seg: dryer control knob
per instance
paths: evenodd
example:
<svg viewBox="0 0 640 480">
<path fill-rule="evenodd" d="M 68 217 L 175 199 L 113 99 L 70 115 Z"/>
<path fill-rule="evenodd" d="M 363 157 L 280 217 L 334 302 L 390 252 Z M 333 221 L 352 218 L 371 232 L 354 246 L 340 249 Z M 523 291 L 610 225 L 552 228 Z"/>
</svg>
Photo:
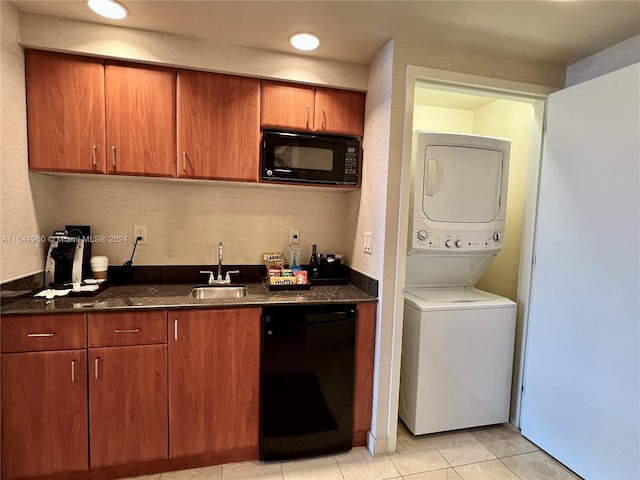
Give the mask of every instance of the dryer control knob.
<svg viewBox="0 0 640 480">
<path fill-rule="evenodd" d="M 417 232 L 417 236 L 418 240 L 423 241 L 425 241 L 427 238 L 427 232 L 424 230 L 420 230 Z"/>
<path fill-rule="evenodd" d="M 451 248 L 453 246 L 453 242 L 449 239 L 448 238 L 445 242 L 445 246 L 448 248 Z"/>
<path fill-rule="evenodd" d="M 493 240 L 497 242 L 501 241 L 502 239 L 502 233 L 498 231 L 497 231 L 493 233 Z"/>
<path fill-rule="evenodd" d="M 458 248 L 462 247 L 462 241 L 458 239 L 457 241 L 456 239 L 455 246 Z"/>
</svg>

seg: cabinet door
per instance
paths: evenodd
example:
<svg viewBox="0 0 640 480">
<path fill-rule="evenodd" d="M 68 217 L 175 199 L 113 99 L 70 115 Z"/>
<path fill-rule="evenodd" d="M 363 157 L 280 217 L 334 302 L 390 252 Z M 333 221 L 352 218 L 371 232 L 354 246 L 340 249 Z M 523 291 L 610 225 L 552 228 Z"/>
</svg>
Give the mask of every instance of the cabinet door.
<svg viewBox="0 0 640 480">
<path fill-rule="evenodd" d="M 314 88 L 309 86 L 267 81 L 261 81 L 261 107 L 260 111 L 262 127 L 276 127 L 295 130 L 313 130 L 314 94 Z"/>
<path fill-rule="evenodd" d="M 233 309 L 176 311 L 170 314 L 169 365 L 170 386 L 169 396 L 170 458 L 214 452 L 251 448 L 258 454 L 259 427 L 259 390 L 260 308 Z"/>
<path fill-rule="evenodd" d="M 2 434 L 2 479 L 22 477 L 43 476 L 56 473 L 88 470 L 87 383 L 86 350 L 66 350 L 63 351 L 2 354 L 1 430 Z"/>
<path fill-rule="evenodd" d="M 178 177 L 249 181 L 257 182 L 259 171 L 259 99 L 260 81 L 256 79 L 178 69 L 177 82 L 177 137 Z"/>
<path fill-rule="evenodd" d="M 168 452 L 167 388 L 167 354 L 166 345 L 146 345 L 140 346 L 89 348 L 89 383 L 91 464 L 91 468 L 141 461 L 167 458 Z"/>
<path fill-rule="evenodd" d="M 372 415 L 374 366 L 376 323 L 377 303 L 358 303 L 357 318 L 355 360 L 353 430 L 353 446 L 360 446 L 366 445 L 367 433 L 371 426 Z"/>
<path fill-rule="evenodd" d="M 107 155 L 107 162 L 109 173 L 154 176 L 175 177 L 175 70 L 171 68 L 149 66 L 118 62 L 107 62 L 105 68 Z"/>
<path fill-rule="evenodd" d="M 90 173 L 106 173 L 104 69 L 102 60 L 71 55 L 27 50 L 25 54 L 29 154 L 29 166 L 31 170 Z"/>
<path fill-rule="evenodd" d="M 317 88 L 315 95 L 315 130 L 321 132 L 345 134 L 359 136 L 363 136 L 364 130 L 365 93 L 359 92 L 321 88 Z"/>
</svg>

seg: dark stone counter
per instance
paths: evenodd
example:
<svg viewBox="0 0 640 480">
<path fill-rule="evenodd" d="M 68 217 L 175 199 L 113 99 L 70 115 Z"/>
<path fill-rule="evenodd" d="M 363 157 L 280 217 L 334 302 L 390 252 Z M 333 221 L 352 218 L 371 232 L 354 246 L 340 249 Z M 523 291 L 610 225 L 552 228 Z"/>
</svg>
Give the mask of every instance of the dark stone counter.
<svg viewBox="0 0 640 480">
<path fill-rule="evenodd" d="M 90 311 L 145 309 L 152 308 L 173 309 L 235 307 L 274 305 L 365 302 L 376 301 L 376 298 L 352 285 L 312 286 L 310 290 L 296 290 L 270 291 L 264 282 L 247 283 L 247 294 L 244 298 L 224 299 L 197 299 L 187 298 L 194 284 L 184 284 L 114 285 L 93 296 L 56 297 L 53 301 L 42 298 L 35 298 L 31 295 L 25 296 L 2 307 L 2 315 Z"/>
</svg>

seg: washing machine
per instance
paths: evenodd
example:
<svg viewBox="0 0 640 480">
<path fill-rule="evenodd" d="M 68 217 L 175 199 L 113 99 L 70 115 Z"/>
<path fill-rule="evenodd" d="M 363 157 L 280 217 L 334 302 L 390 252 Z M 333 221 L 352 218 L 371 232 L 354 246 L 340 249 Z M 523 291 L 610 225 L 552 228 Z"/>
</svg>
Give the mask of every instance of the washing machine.
<svg viewBox="0 0 640 480">
<path fill-rule="evenodd" d="M 510 397 L 516 310 L 516 304 L 511 300 L 470 287 L 452 288 L 429 288 L 411 288 L 405 291 L 399 412 L 404 423 L 416 435 L 501 423 L 509 421 Z"/>
<path fill-rule="evenodd" d="M 510 141 L 506 139 L 449 133 L 415 132 L 413 146 L 410 217 L 405 284 L 399 416 L 415 435 L 501 423 L 509 420 L 509 413 L 516 313 L 516 305 L 513 301 L 475 288 L 476 283 L 503 247 L 510 151 Z"/>
</svg>

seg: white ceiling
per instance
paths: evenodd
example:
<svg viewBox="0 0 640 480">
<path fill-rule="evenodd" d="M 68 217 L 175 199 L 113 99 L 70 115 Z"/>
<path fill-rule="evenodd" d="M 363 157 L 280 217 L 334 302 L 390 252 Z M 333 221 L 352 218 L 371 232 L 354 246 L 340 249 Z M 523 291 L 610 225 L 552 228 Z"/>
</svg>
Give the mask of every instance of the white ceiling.
<svg viewBox="0 0 640 480">
<path fill-rule="evenodd" d="M 17 0 L 13 2 L 19 10 L 80 20 L 177 34 L 278 51 L 293 52 L 287 41 L 289 35 L 295 31 L 309 30 L 319 34 L 323 41 L 319 49 L 309 55 L 322 58 L 366 64 L 392 37 L 414 39 L 448 48 L 481 51 L 492 54 L 566 66 L 640 33 L 640 0 L 610 1 L 573 0 L 569 1 L 455 1 L 319 1 L 309 0 L 289 1 L 247 0 L 223 1 L 119 0 L 130 10 L 130 16 L 121 22 L 103 19 L 89 10 L 84 0 L 53 0 L 45 1 Z"/>
</svg>

